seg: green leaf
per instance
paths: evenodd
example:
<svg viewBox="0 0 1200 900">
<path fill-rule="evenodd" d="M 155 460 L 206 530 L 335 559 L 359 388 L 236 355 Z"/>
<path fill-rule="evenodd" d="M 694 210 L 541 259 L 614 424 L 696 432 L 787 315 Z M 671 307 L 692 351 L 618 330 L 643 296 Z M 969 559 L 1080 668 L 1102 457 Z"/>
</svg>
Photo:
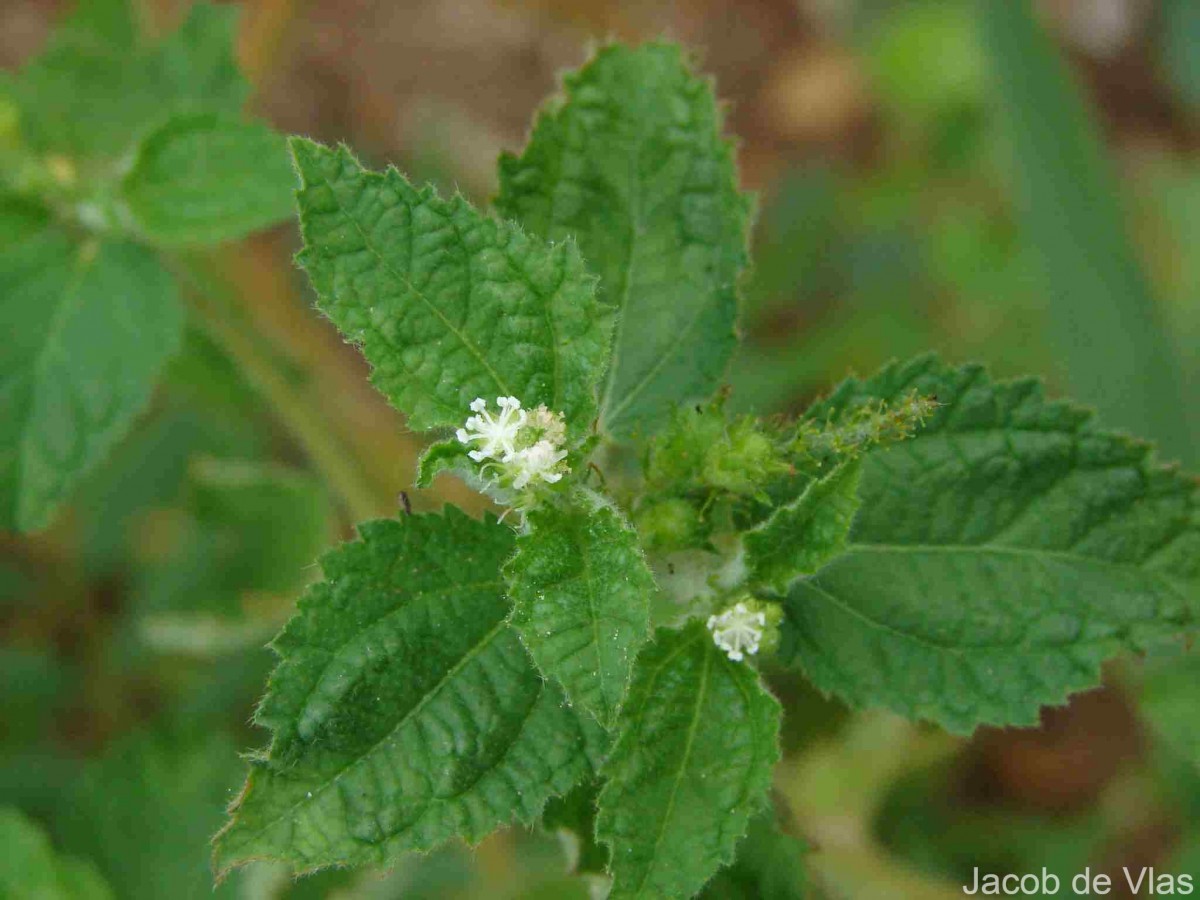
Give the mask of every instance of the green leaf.
<svg viewBox="0 0 1200 900">
<path fill-rule="evenodd" d="M 721 865 L 729 862 L 752 814 L 762 807 L 778 757 L 779 703 L 762 687 L 754 668 L 730 661 L 713 643 L 705 627 L 694 622 L 682 631 L 659 630 L 655 644 L 643 653 L 622 715 L 620 735 L 602 774 L 609 779 L 599 797 L 598 838 L 611 847 L 614 884 L 609 900 L 685 898 L 694 895 Z"/>
<path fill-rule="evenodd" d="M 299 138 L 291 142 L 302 184 L 298 197 L 305 248 L 299 257 L 317 292 L 321 308 L 349 339 L 360 345 L 373 367 L 372 381 L 417 429 L 460 425 L 469 414 L 469 403 L 477 397 L 517 396 L 527 409 L 542 404 L 563 415 L 576 437 L 593 422 L 597 387 L 609 349 L 610 318 L 594 296 L 594 284 L 572 242 L 547 246 L 508 223 L 483 216 L 460 197 L 442 201 L 429 186 L 419 192 L 393 168 L 383 173 L 366 172 L 344 146 L 335 151 Z"/>
<path fill-rule="evenodd" d="M 418 460 L 415 483 L 418 488 L 429 488 L 438 474 L 444 471 L 473 471 L 474 464 L 468 455 L 470 448 L 459 441 L 453 440 L 437 441 L 429 445 Z"/>
<path fill-rule="evenodd" d="M 23 69 L 12 85 L 22 113 L 22 129 L 31 148 L 40 153 L 58 153 L 81 159 L 113 159 L 128 150 L 144 132 L 178 112 L 207 110 L 237 114 L 248 95 L 248 85 L 240 76 L 233 53 L 238 9 L 197 2 L 180 29 L 159 44 L 145 48 L 133 42 L 136 31 L 127 11 L 109 0 L 95 7 L 92 0 L 81 0 L 77 11 L 52 38 L 47 50 Z"/>
<path fill-rule="evenodd" d="M 721 136 L 721 117 L 709 84 L 692 73 L 680 49 L 673 44 L 651 43 L 636 49 L 615 45 L 602 48 L 584 68 L 565 79 L 566 97 L 542 111 L 523 156 L 501 158 L 500 211 L 547 240 L 560 241 L 573 235 L 591 270 L 599 276 L 601 297 L 620 311 L 601 415 L 603 426 L 617 437 L 652 432 L 676 404 L 705 398 L 719 385 L 736 344 L 737 279 L 747 260 L 746 245 L 751 202 L 738 191 L 732 148 Z"/>
<path fill-rule="evenodd" d="M 474 843 L 504 822 L 534 820 L 549 797 L 566 791 L 592 770 L 605 738 L 596 724 L 565 707 L 562 693 L 538 674 L 509 624 L 500 567 L 513 550 L 513 533 L 492 518 L 480 523 L 451 508 L 443 516 L 416 516 L 363 523 L 359 539 L 327 554 L 321 562 L 327 579 L 306 592 L 297 614 L 273 645 L 282 658 L 256 719 L 274 732 L 269 754 L 253 761 L 247 785 L 215 847 L 215 863 L 220 872 L 261 857 L 284 860 L 299 872 L 330 865 L 392 865 L 405 850 L 427 850 L 457 835 Z"/>
<path fill-rule="evenodd" d="M 291 213 L 293 174 L 283 138 L 264 125 L 238 121 L 206 113 L 176 116 L 148 136 L 140 146 L 133 167 L 122 182 L 122 196 L 140 233 L 153 242 L 168 245 L 211 243 L 238 238 L 282 220 Z"/>
<path fill-rule="evenodd" d="M 72 486 L 105 455 L 144 406 L 164 362 L 178 346 L 183 324 L 182 310 L 174 283 L 151 252 L 128 242 L 76 242 L 38 206 L 0 198 L 0 330 L 8 342 L 0 375 L 0 527 L 21 530 L 41 528 Z"/>
<path fill-rule="evenodd" d="M 857 491 L 860 477 L 860 466 L 854 461 L 839 466 L 827 476 L 811 483 L 797 499 L 779 508 L 763 523 L 745 534 L 746 563 L 753 579 L 781 593 L 799 576 L 814 573 L 827 561 L 843 551 L 859 502 Z"/>
<path fill-rule="evenodd" d="M 1106 156 L 1100 131 L 1051 36 L 1038 23 L 1029 0 L 983 1 L 977 17 L 995 76 L 996 94 L 1011 139 L 1017 191 L 1016 209 L 1027 245 L 1035 258 L 1048 291 L 1052 345 L 1063 360 L 1067 387 L 1079 400 L 1095 404 L 1110 422 L 1159 441 L 1173 459 L 1187 453 L 1200 441 L 1200 420 L 1190 413 L 1195 401 L 1182 393 L 1180 367 L 1148 279 L 1129 237 L 1117 179 Z"/>
<path fill-rule="evenodd" d="M 96 870 L 89 863 L 56 854 L 43 830 L 14 807 L 0 807 L 0 847 L 4 848 L 0 856 L 0 896 L 7 898 L 36 898 L 40 900 L 107 900 L 114 896 Z"/>
<path fill-rule="evenodd" d="M 817 686 L 858 706 L 881 704 L 911 718 L 926 718 L 963 734 L 980 724 L 1034 724 L 1041 704 L 1062 703 L 1069 693 L 1098 684 L 1100 663 L 1120 651 L 1164 643 L 1193 627 L 1200 576 L 1200 533 L 1195 480 L 1153 463 L 1147 445 L 1096 428 L 1088 412 L 1064 402 L 1045 400 L 1040 384 L 1032 380 L 993 383 L 978 365 L 955 369 L 929 357 L 886 368 L 869 381 L 849 380 L 807 414 L 816 421 L 837 420 L 865 401 L 897 401 L 913 391 L 938 398 L 939 409 L 916 437 L 866 455 L 860 485 L 861 504 L 846 553 L 793 588 L 787 601 L 781 654 L 801 665 Z"/>
<path fill-rule="evenodd" d="M 774 809 L 767 808 L 751 819 L 746 835 L 738 844 L 735 860 L 728 868 L 722 869 L 700 894 L 700 900 L 802 900 L 812 896 L 804 860 L 806 850 L 805 845 L 781 829 Z"/>
<path fill-rule="evenodd" d="M 628 688 L 635 659 L 649 637 L 649 602 L 657 587 L 639 547 L 636 534 L 613 507 L 593 493 L 577 489 L 564 505 L 531 511 L 527 516 L 530 532 L 517 540 L 517 553 L 504 569 L 513 605 L 511 621 L 542 673 L 562 684 L 569 700 L 595 716 L 604 727 L 612 727 Z"/>
</svg>

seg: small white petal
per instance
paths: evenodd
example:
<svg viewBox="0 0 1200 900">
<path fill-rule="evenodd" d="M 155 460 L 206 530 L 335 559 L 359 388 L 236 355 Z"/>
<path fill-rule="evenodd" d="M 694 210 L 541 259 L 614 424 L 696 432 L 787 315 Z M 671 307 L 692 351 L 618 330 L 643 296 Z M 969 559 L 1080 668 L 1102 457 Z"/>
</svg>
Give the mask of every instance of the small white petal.
<svg viewBox="0 0 1200 900">
<path fill-rule="evenodd" d="M 765 612 L 751 612 L 742 601 L 718 615 L 710 616 L 706 625 L 712 633 L 714 644 L 725 652 L 731 660 L 741 661 L 747 652 L 752 655 L 758 652 L 766 621 Z"/>
</svg>

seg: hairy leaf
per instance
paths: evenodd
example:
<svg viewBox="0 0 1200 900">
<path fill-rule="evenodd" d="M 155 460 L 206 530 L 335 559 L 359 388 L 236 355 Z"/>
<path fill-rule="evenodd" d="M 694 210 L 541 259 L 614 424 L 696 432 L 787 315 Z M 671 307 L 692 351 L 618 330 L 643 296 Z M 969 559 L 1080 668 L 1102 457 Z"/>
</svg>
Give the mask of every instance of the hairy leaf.
<svg viewBox="0 0 1200 900">
<path fill-rule="evenodd" d="M 881 704 L 910 717 L 931 719 L 954 731 L 968 732 L 980 723 L 1033 724 L 1041 704 L 1062 702 L 1069 693 L 1098 684 L 1100 663 L 1122 649 L 1138 649 L 1173 638 L 1193 626 L 1200 579 L 1200 538 L 1196 481 L 1152 462 L 1147 445 L 1096 428 L 1087 410 L 1047 399 L 1036 381 L 992 382 L 980 367 L 951 368 L 930 357 L 890 367 L 865 383 L 851 379 L 809 413 L 817 421 L 836 420 L 864 401 L 901 399 L 912 391 L 936 396 L 940 405 L 928 425 L 914 438 L 866 455 L 860 488 L 861 505 L 846 553 L 794 587 L 787 601 L 782 654 L 799 663 L 818 686 L 857 705 Z"/>
<path fill-rule="evenodd" d="M 7 898 L 36 898 L 40 900 L 107 900 L 114 895 L 90 863 L 56 854 L 44 831 L 14 808 L 0 806 L 0 847 L 4 848 L 0 856 L 0 896 Z"/>
<path fill-rule="evenodd" d="M 174 117 L 147 137 L 140 146 L 133 167 L 122 182 L 122 196 L 140 232 L 154 242 L 169 245 L 209 243 L 237 238 L 281 220 L 291 213 L 293 174 L 283 138 L 265 126 L 205 113 Z"/>
<path fill-rule="evenodd" d="M 655 644 L 642 653 L 622 717 L 618 739 L 603 773 L 609 780 L 600 795 L 597 837 L 611 847 L 614 884 L 609 900 L 685 898 L 694 895 L 722 864 L 729 862 L 752 814 L 764 804 L 774 764 L 778 759 L 779 703 L 761 686 L 754 668 L 729 660 L 713 643 L 706 629 L 697 622 L 680 631 L 659 630 Z"/>
<path fill-rule="evenodd" d="M 475 463 L 469 457 L 469 447 L 455 439 L 436 441 L 428 446 L 418 461 L 415 485 L 420 488 L 429 488 L 438 474 L 444 471 L 464 470 L 473 470 Z"/>
<path fill-rule="evenodd" d="M 298 195 L 305 246 L 300 258 L 319 296 L 321 308 L 349 339 L 360 345 L 373 367 L 372 381 L 417 429 L 462 424 L 475 397 L 517 396 L 527 409 L 542 404 L 564 415 L 574 434 L 579 435 L 594 419 L 597 386 L 608 353 L 610 320 L 594 297 L 594 283 L 570 241 L 548 246 L 511 224 L 481 215 L 460 197 L 442 201 L 429 186 L 419 192 L 393 168 L 382 174 L 364 170 L 345 148 L 332 150 L 302 139 L 291 140 L 302 187 Z"/>
<path fill-rule="evenodd" d="M 855 515 L 859 507 L 857 492 L 861 468 L 855 461 L 842 465 L 820 480 L 813 481 L 797 499 L 777 509 L 765 522 L 745 534 L 746 562 L 753 579 L 781 593 L 799 576 L 816 572 L 823 564 L 843 550 Z"/>
<path fill-rule="evenodd" d="M 718 386 L 734 348 L 737 307 L 735 284 L 745 263 L 750 201 L 738 191 L 732 149 L 720 134 L 721 118 L 709 84 L 693 74 L 678 46 L 652 42 L 636 49 L 615 45 L 601 49 L 586 66 L 566 79 L 566 96 L 539 115 L 530 143 L 521 157 L 502 157 L 499 209 L 545 239 L 559 241 L 574 235 L 591 270 L 599 276 L 601 296 L 621 312 L 601 412 L 603 427 L 619 436 L 652 432 L 677 403 L 705 398 Z"/>
<path fill-rule="evenodd" d="M 42 528 L 63 496 L 120 438 L 146 402 L 162 366 L 179 344 L 184 317 L 174 283 L 151 252 L 131 243 L 91 241 L 79 244 L 40 207 L 0 198 L 0 329 L 7 343 L 0 375 L 0 527 L 21 530 Z"/>
<path fill-rule="evenodd" d="M 633 531 L 617 511 L 592 493 L 581 490 L 574 492 L 569 504 L 532 511 L 528 517 L 530 532 L 517 540 L 517 553 L 504 570 L 513 604 L 512 622 L 542 672 L 562 685 L 570 701 L 591 713 L 606 727 L 612 726 L 626 693 L 637 654 L 649 637 L 649 602 L 656 588 Z"/>
<path fill-rule="evenodd" d="M 216 845 L 215 860 L 219 871 L 262 857 L 284 860 L 299 872 L 329 865 L 392 864 L 403 851 L 428 849 L 457 835 L 473 842 L 507 821 L 533 821 L 549 797 L 566 792 L 591 769 L 605 738 L 596 724 L 566 707 L 561 691 L 541 678 L 509 624 L 500 566 L 513 549 L 513 534 L 493 519 L 481 523 L 449 508 L 444 516 L 416 516 L 363 523 L 360 539 L 329 553 L 321 562 L 327 579 L 306 592 L 297 615 L 273 644 L 282 658 L 256 718 L 275 734 L 268 755 L 253 762 L 247 785 Z"/>
</svg>

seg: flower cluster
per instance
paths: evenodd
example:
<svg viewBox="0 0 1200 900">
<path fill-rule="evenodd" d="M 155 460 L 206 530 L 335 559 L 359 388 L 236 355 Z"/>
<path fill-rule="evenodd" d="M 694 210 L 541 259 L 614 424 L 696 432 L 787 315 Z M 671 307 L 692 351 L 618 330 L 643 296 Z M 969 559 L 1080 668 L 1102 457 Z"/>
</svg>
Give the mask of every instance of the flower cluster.
<svg viewBox="0 0 1200 900">
<path fill-rule="evenodd" d="M 871 447 L 888 445 L 911 438 L 939 408 L 937 398 L 912 391 L 898 400 L 889 402 L 881 400 L 868 401 L 850 410 L 840 413 L 837 421 L 827 421 L 823 426 L 808 420 L 800 422 L 792 449 L 800 455 L 820 462 L 827 457 L 838 459 L 855 459 Z"/>
<path fill-rule="evenodd" d="M 741 661 L 747 653 L 751 655 L 757 654 L 767 625 L 766 612 L 753 610 L 744 602 L 739 602 L 718 615 L 710 616 L 706 623 L 713 636 L 714 643 L 734 661 Z"/>
<path fill-rule="evenodd" d="M 568 453 L 562 446 L 566 438 L 564 419 L 542 405 L 530 411 L 525 411 L 516 397 L 497 397 L 498 414 L 493 417 L 485 400 L 479 397 L 469 405 L 473 414 L 455 434 L 459 442 L 467 446 L 476 445 L 468 454 L 471 459 L 482 464 L 481 471 L 492 474 L 502 487 L 523 490 L 540 482 L 551 484 L 558 482 L 568 470 L 564 462 Z"/>
</svg>

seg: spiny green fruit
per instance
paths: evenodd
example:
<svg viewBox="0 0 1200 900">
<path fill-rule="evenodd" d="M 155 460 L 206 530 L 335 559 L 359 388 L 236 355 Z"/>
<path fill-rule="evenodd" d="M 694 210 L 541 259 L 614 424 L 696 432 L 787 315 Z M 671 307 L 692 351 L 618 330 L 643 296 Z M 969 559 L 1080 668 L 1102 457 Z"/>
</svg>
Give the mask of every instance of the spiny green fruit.
<svg viewBox="0 0 1200 900">
<path fill-rule="evenodd" d="M 755 495 L 776 476 L 786 471 L 788 467 L 772 440 L 760 430 L 758 423 L 745 417 L 729 425 L 724 439 L 711 444 L 706 451 L 702 478 L 707 485 L 736 494 Z"/>
<path fill-rule="evenodd" d="M 665 431 L 651 442 L 645 465 L 646 480 L 651 489 L 683 492 L 701 487 L 707 449 L 713 444 L 724 439 L 725 418 L 717 404 L 676 409 Z"/>
<path fill-rule="evenodd" d="M 906 395 L 890 402 L 876 399 L 866 401 L 849 411 L 837 423 L 821 422 L 805 419 L 798 424 L 791 448 L 798 463 L 832 461 L 854 459 L 873 447 L 890 445 L 911 438 L 929 419 L 939 406 L 936 397 L 923 395 L 915 391 L 909 391 Z"/>
<path fill-rule="evenodd" d="M 772 479 L 789 469 L 782 453 L 758 422 L 748 417 L 729 420 L 723 409 L 723 397 L 707 405 L 677 411 L 663 434 L 652 443 L 645 462 L 648 486 L 661 492 L 682 493 L 699 490 L 720 491 L 744 495 L 756 495 Z"/>
<path fill-rule="evenodd" d="M 706 532 L 697 509 L 694 504 L 682 498 L 673 497 L 645 504 L 634 517 L 634 523 L 645 547 L 651 550 L 665 552 L 699 546 L 704 539 Z"/>
</svg>

